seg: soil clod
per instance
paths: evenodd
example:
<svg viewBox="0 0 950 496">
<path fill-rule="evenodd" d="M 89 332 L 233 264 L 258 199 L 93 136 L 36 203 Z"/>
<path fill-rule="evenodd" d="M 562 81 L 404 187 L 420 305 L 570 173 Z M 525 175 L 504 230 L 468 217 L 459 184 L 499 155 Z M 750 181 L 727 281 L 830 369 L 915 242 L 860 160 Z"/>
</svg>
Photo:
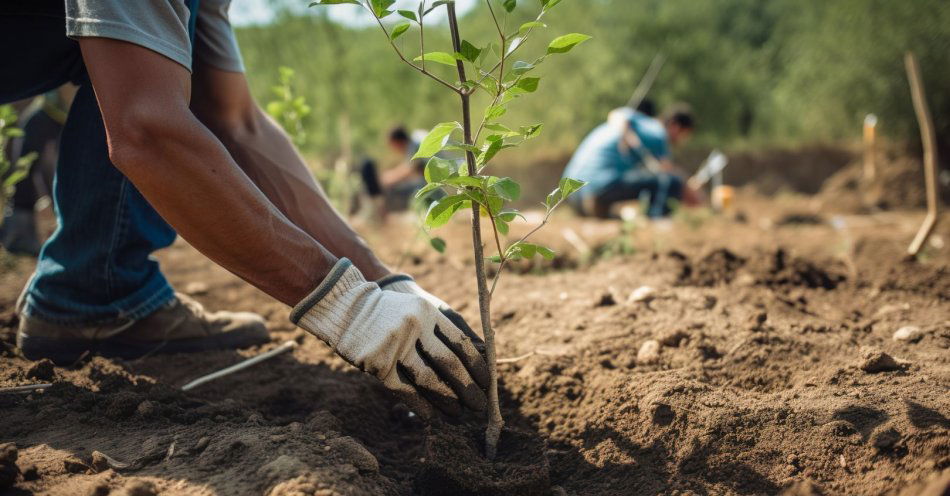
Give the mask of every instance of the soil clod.
<svg viewBox="0 0 950 496">
<path fill-rule="evenodd" d="M 901 366 L 892 356 L 876 348 L 870 347 L 866 347 L 862 349 L 862 359 L 860 367 L 863 371 L 870 373 L 876 373 L 900 370 Z"/>
<path fill-rule="evenodd" d="M 43 359 L 34 363 L 27 372 L 28 377 L 44 381 L 49 381 L 53 379 L 55 374 L 54 366 L 53 362 L 48 359 Z"/>
</svg>

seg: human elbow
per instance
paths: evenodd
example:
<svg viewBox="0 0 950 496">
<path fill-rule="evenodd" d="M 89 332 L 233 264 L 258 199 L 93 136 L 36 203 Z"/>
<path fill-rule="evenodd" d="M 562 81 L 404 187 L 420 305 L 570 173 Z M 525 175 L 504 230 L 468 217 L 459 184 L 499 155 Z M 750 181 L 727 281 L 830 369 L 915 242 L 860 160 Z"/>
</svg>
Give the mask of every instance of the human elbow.
<svg viewBox="0 0 950 496">
<path fill-rule="evenodd" d="M 148 107 L 142 108 L 128 108 L 122 115 L 106 124 L 109 148 L 109 158 L 118 169 L 128 176 L 134 176 L 145 167 L 150 167 L 163 152 L 177 141 L 187 130 L 187 120 L 182 119 L 173 112 L 162 111 Z"/>
</svg>

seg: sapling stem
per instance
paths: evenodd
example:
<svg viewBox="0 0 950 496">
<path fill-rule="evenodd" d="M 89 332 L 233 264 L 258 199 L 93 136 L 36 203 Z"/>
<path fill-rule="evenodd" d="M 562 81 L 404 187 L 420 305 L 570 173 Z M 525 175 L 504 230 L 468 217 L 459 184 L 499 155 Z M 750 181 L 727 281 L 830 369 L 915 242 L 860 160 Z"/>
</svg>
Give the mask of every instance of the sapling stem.
<svg viewBox="0 0 950 496">
<path fill-rule="evenodd" d="M 500 410 L 498 394 L 498 373 L 494 331 L 491 325 L 490 310 L 491 298 L 484 265 L 485 261 L 481 233 L 480 208 L 475 205 L 472 209 L 472 237 L 481 324 L 486 345 L 486 357 L 489 369 L 488 414 L 488 424 L 486 429 L 485 450 L 487 459 L 494 459 L 497 453 L 497 446 L 504 423 Z M 466 145 L 472 145 L 472 135 L 470 94 L 462 91 L 460 95 L 463 118 L 463 138 Z M 461 50 L 461 38 L 454 3 L 446 4 L 453 48 L 457 52 Z M 465 152 L 469 176 L 476 176 L 476 158 L 471 150 Z M 467 82 L 466 71 L 463 61 L 459 60 L 456 62 L 460 82 Z"/>
</svg>

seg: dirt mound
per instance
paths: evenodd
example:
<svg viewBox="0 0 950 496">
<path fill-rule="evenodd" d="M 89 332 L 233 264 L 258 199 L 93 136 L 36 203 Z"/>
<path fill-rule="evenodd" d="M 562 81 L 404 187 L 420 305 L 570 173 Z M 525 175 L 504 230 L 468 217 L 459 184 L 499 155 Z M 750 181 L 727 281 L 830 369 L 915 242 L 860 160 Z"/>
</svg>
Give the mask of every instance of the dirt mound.
<svg viewBox="0 0 950 496">
<path fill-rule="evenodd" d="M 926 190 L 922 162 L 918 159 L 905 156 L 890 156 L 886 158 L 882 155 L 878 160 L 877 174 L 873 181 L 867 182 L 864 178 L 864 166 L 862 160 L 853 162 L 829 178 L 824 184 L 818 196 L 822 203 L 833 210 L 845 212 L 865 212 L 871 209 L 889 210 L 926 207 Z M 950 193 L 943 189 L 943 202 L 950 202 Z"/>
<path fill-rule="evenodd" d="M 819 263 L 799 257 L 790 257 L 786 249 L 778 248 L 771 252 L 759 251 L 748 257 L 742 257 L 726 249 L 717 249 L 692 262 L 689 257 L 679 252 L 672 252 L 668 255 L 681 265 L 676 284 L 684 286 L 712 287 L 733 282 L 738 276 L 744 284 L 759 284 L 767 286 L 789 286 L 813 288 L 833 289 L 846 280 L 841 264 L 830 260 Z"/>
</svg>

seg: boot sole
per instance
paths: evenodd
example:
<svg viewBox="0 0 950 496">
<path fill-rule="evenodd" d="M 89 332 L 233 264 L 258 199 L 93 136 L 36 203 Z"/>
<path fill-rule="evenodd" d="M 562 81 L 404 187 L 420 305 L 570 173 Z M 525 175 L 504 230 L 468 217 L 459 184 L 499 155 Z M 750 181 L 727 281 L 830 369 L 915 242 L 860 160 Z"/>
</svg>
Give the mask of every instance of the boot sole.
<svg viewBox="0 0 950 496">
<path fill-rule="evenodd" d="M 269 335 L 256 329 L 234 331 L 206 338 L 184 339 L 161 342 L 142 342 L 118 337 L 99 341 L 75 339 L 55 339 L 17 334 L 17 344 L 23 355 L 30 360 L 48 359 L 59 365 L 69 365 L 74 363 L 85 354 L 94 354 L 109 358 L 136 359 L 151 354 L 193 353 L 247 348 L 269 342 Z"/>
</svg>

